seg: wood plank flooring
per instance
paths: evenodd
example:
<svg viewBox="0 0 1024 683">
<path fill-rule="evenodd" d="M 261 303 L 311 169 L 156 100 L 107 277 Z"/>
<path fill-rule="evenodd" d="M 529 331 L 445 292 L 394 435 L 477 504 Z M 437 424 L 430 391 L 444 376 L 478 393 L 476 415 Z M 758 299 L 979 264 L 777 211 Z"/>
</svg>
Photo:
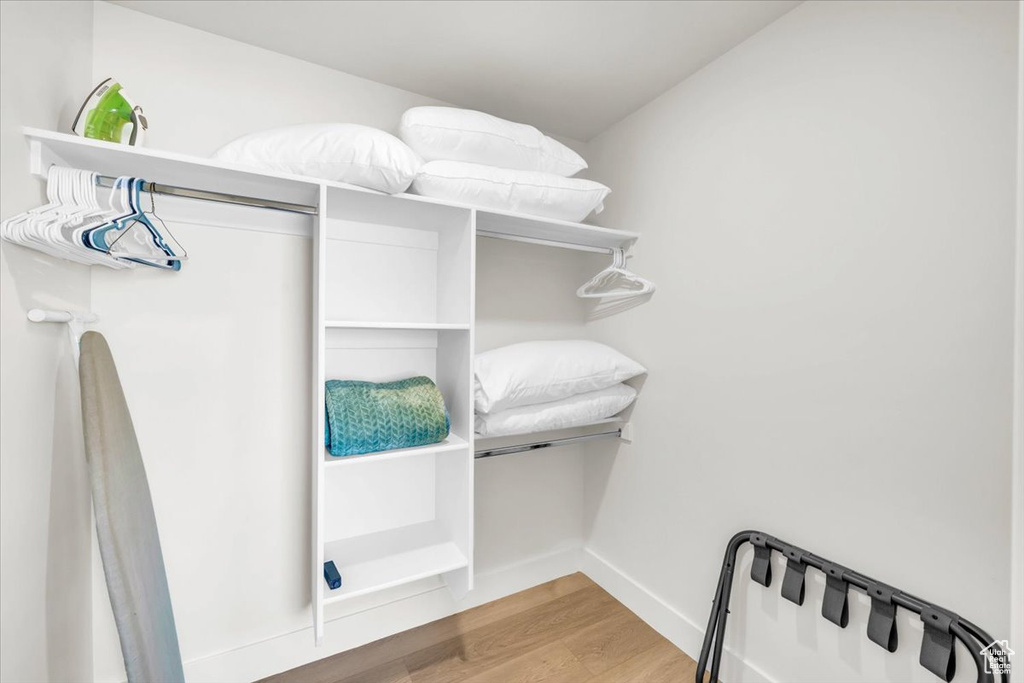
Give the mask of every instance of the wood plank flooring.
<svg viewBox="0 0 1024 683">
<path fill-rule="evenodd" d="M 697 664 L 583 574 L 576 573 L 516 594 L 316 662 L 264 679 L 262 683 L 686 683 L 693 680 Z"/>
</svg>

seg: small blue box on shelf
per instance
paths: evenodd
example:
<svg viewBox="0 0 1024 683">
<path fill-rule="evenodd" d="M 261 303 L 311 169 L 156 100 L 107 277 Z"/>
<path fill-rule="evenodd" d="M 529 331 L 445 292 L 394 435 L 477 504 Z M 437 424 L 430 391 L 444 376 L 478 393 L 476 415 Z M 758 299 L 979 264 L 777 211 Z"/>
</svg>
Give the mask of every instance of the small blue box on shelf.
<svg viewBox="0 0 1024 683">
<path fill-rule="evenodd" d="M 341 576 L 336 567 L 333 561 L 328 561 L 324 563 L 324 577 L 330 589 L 333 590 L 341 587 L 342 583 Z"/>
</svg>

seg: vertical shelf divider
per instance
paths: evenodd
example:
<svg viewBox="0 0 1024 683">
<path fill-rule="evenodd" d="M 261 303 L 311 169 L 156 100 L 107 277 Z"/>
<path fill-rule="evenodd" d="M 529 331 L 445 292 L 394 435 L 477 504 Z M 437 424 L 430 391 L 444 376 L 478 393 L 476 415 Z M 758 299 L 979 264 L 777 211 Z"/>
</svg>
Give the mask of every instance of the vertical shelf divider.
<svg viewBox="0 0 1024 683">
<path fill-rule="evenodd" d="M 462 599 L 474 586 L 474 568 L 475 508 L 475 457 L 474 400 L 475 386 L 473 368 L 475 345 L 476 311 L 475 307 L 477 212 L 474 208 L 469 216 L 468 311 L 469 328 L 464 360 L 465 368 L 465 394 L 468 398 L 467 404 L 463 409 L 466 413 L 464 417 L 468 425 L 466 439 L 469 445 L 466 453 L 465 478 L 463 484 L 467 499 L 465 503 L 469 511 L 465 523 L 465 552 L 469 561 L 468 567 L 448 574 L 445 579 L 456 599 Z"/>
<path fill-rule="evenodd" d="M 314 222 L 313 245 L 313 334 L 312 441 L 311 447 L 312 503 L 311 517 L 312 523 L 311 592 L 315 645 L 321 645 L 324 633 L 324 581 L 322 577 L 324 558 L 324 471 L 325 465 L 323 456 L 325 420 L 325 338 L 326 332 L 325 309 L 326 245 L 326 219 L 328 207 L 328 194 L 326 185 L 319 185 L 318 214 Z"/>
</svg>

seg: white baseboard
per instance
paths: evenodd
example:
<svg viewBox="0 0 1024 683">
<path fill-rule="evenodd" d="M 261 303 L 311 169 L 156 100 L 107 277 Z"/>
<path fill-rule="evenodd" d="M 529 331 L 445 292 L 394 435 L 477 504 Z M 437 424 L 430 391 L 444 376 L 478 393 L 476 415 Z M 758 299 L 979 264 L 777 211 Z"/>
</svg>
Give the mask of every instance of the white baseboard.
<svg viewBox="0 0 1024 683">
<path fill-rule="evenodd" d="M 582 554 L 582 571 L 590 578 L 689 656 L 696 660 L 700 654 L 705 629 L 681 613 L 651 591 L 589 549 L 585 549 Z M 725 649 L 722 658 L 721 679 L 725 681 L 741 681 L 745 683 L 776 683 L 765 672 Z"/>
<path fill-rule="evenodd" d="M 238 648 L 186 662 L 184 668 L 188 683 L 243 681 L 252 681 L 300 666 L 430 622 L 473 607 L 578 571 L 581 563 L 580 548 L 571 548 L 548 555 L 533 558 L 513 565 L 480 573 L 475 576 L 475 588 L 462 601 L 455 601 L 446 587 L 434 580 L 408 587 L 399 597 L 388 602 L 367 605 L 364 609 L 326 621 L 324 642 L 316 648 L 311 626 Z"/>
<path fill-rule="evenodd" d="M 185 662 L 185 672 L 188 683 L 252 681 L 300 666 L 430 622 L 580 570 L 687 654 L 697 660 L 703 640 L 703 628 L 668 604 L 648 589 L 589 549 L 571 548 L 475 575 L 475 589 L 460 601 L 455 601 L 446 587 L 435 580 L 407 587 L 389 600 L 365 605 L 357 611 L 331 619 L 326 624 L 324 641 L 320 647 L 314 646 L 311 626 L 242 647 Z M 775 683 L 774 679 L 728 650 L 723 653 L 722 680 L 748 683 Z"/>
</svg>

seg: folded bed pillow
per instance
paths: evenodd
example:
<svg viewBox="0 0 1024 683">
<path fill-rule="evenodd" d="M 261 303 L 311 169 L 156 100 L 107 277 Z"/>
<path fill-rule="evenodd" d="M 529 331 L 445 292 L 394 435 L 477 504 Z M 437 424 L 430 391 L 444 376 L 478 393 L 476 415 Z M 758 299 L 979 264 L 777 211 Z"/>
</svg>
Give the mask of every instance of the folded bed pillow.
<svg viewBox="0 0 1024 683">
<path fill-rule="evenodd" d="M 567 178 L 558 175 L 533 171 L 519 171 L 454 161 L 435 161 L 424 164 L 409 190 L 417 194 L 488 209 L 546 217 L 576 222 L 580 221 L 594 210 L 602 211 L 604 198 L 610 193 L 610 189 L 599 183 L 585 179 Z"/>
<path fill-rule="evenodd" d="M 308 176 L 331 181 L 343 182 L 392 194 L 405 191 L 422 165 L 421 158 L 399 139 L 383 131 L 362 125 L 341 123 L 337 124 L 305 124 L 254 133 L 238 138 L 215 152 L 214 159 L 268 170 Z"/>
<path fill-rule="evenodd" d="M 501 436 L 570 428 L 593 423 L 616 415 L 632 403 L 637 393 L 635 389 L 625 384 L 617 384 L 607 388 L 576 395 L 556 401 L 519 407 L 488 414 L 477 414 L 475 422 L 476 432 L 483 436 Z"/>
<path fill-rule="evenodd" d="M 567 177 L 587 168 L 587 164 L 576 152 L 529 125 L 511 122 L 482 112 L 450 107 L 425 106 L 408 109 L 402 117 L 399 130 L 400 137 L 426 161 L 445 160 L 468 162 L 510 169 L 545 172 Z"/>
<path fill-rule="evenodd" d="M 475 409 L 478 414 L 487 414 L 517 407 L 555 401 L 579 394 L 601 390 L 647 372 L 643 366 L 608 346 L 590 340 L 562 340 L 558 341 L 536 341 L 514 344 L 478 354 L 475 359 Z"/>
</svg>

